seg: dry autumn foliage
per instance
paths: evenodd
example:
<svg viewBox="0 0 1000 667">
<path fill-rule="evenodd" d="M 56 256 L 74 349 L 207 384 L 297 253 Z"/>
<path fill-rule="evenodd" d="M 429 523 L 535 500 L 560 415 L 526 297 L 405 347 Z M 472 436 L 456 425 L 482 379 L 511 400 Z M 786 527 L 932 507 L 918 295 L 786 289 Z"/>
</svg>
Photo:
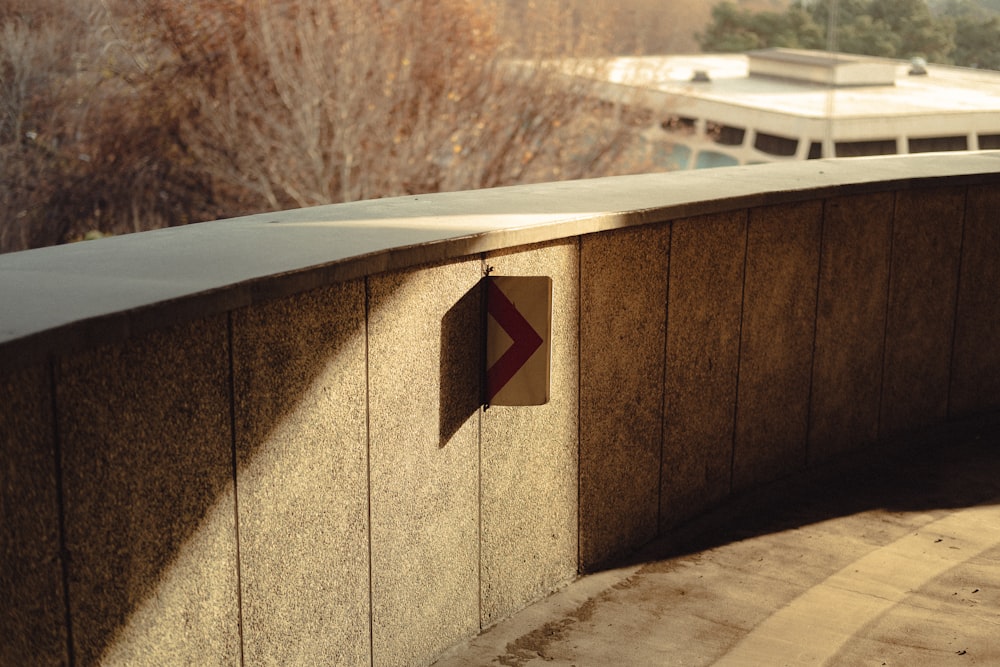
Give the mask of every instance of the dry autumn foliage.
<svg viewBox="0 0 1000 667">
<path fill-rule="evenodd" d="M 582 32 L 559 6 L 527 4 L 517 19 L 527 27 L 516 47 L 496 30 L 506 8 L 472 0 L 141 0 L 93 0 L 92 4 L 67 0 L 10 0 L 0 12 L 0 105 L 0 252 L 47 245 L 95 234 L 115 234 L 260 211 L 397 195 L 599 175 L 621 145 L 622 130 L 612 110 L 540 69 L 528 77 L 504 67 L 510 55 L 530 59 L 599 51 L 602 26 L 595 23 Z"/>
</svg>

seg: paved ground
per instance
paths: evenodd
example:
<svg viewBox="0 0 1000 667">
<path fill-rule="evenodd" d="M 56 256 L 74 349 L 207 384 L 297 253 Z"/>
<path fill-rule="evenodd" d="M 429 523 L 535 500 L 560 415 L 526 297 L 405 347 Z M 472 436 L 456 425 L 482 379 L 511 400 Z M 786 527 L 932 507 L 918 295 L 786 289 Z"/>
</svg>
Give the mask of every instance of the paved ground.
<svg viewBox="0 0 1000 667">
<path fill-rule="evenodd" d="M 855 665 L 895 666 L 1000 665 L 1000 427 L 980 422 L 924 435 L 904 453 L 888 452 L 784 483 L 733 504 L 681 530 L 672 540 L 657 543 L 619 567 L 587 576 L 448 654 L 436 663 L 437 667 L 504 666 L 699 665 Z"/>
</svg>

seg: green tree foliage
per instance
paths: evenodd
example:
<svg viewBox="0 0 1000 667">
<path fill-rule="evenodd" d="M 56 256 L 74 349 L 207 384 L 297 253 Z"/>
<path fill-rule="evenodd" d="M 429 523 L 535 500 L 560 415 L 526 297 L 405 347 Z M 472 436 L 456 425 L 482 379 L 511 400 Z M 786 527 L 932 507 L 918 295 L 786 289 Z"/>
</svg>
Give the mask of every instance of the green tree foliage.
<svg viewBox="0 0 1000 667">
<path fill-rule="evenodd" d="M 996 10 L 983 5 L 979 5 L 969 0 L 951 0 L 942 10 L 943 15 L 952 19 L 955 24 L 955 47 L 952 57 L 955 62 L 983 68 L 1000 70 L 1000 0 L 996 4 Z"/>
<path fill-rule="evenodd" d="M 937 19 L 932 14 L 925 0 L 872 0 L 869 11 L 873 21 L 879 22 L 888 27 L 888 32 L 899 37 L 899 44 L 895 53 L 887 54 L 896 57 L 907 57 L 920 56 L 930 61 L 942 63 L 950 61 L 950 53 L 954 47 L 953 36 L 953 27 L 950 21 Z"/>
<path fill-rule="evenodd" d="M 712 10 L 712 20 L 705 32 L 698 35 L 700 45 L 705 51 L 736 52 L 778 46 L 794 48 L 817 48 L 822 41 L 821 30 L 808 13 L 800 7 L 792 7 L 782 13 L 768 11 L 758 12 L 742 9 L 732 2 L 727 0 L 714 6 Z"/>
<path fill-rule="evenodd" d="M 933 12 L 925 0 L 837 0 L 835 49 L 844 52 L 896 58 L 922 57 L 931 62 L 993 68 L 1000 68 L 1000 17 L 967 0 L 954 0 L 941 11 Z M 714 7 L 711 22 L 704 32 L 699 34 L 699 44 L 704 51 L 733 52 L 765 47 L 826 48 L 828 19 L 832 7 L 831 0 L 797 0 L 783 13 L 745 11 L 727 0 Z"/>
</svg>

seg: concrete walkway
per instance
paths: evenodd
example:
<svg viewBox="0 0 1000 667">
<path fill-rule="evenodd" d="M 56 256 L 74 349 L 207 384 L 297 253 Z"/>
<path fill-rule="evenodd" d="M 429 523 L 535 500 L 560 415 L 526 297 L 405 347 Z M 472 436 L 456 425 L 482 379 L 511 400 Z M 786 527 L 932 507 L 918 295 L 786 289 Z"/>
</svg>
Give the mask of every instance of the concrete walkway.
<svg viewBox="0 0 1000 667">
<path fill-rule="evenodd" d="M 456 649 L 435 663 L 438 667 L 505 666 L 697 665 L 762 666 L 800 665 L 895 666 L 1000 665 L 1000 428 L 980 421 L 922 435 L 904 451 L 888 451 L 779 484 L 733 503 L 678 531 L 671 540 L 656 543 L 620 567 L 589 575 Z"/>
</svg>

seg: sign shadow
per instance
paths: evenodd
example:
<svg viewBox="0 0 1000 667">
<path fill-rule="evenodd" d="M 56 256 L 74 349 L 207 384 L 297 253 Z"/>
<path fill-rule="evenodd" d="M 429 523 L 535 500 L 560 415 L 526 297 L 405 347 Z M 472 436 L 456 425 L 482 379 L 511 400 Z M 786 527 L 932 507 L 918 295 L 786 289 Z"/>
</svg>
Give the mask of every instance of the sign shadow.
<svg viewBox="0 0 1000 667">
<path fill-rule="evenodd" d="M 481 279 L 446 312 L 441 324 L 440 363 L 439 448 L 445 447 L 458 431 L 483 404 L 483 372 L 485 361 L 485 302 L 484 293 L 485 279 Z"/>
</svg>

